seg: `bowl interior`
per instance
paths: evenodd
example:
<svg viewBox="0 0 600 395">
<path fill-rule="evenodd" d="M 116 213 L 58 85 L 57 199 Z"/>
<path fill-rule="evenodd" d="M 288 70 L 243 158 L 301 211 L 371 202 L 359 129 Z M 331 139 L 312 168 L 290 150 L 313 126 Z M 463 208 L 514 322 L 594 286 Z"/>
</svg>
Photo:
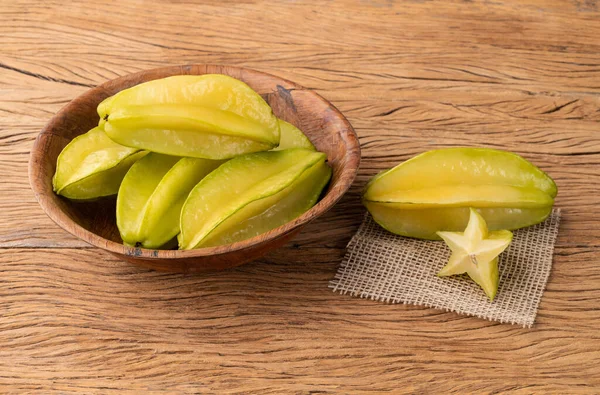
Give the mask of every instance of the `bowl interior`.
<svg viewBox="0 0 600 395">
<path fill-rule="evenodd" d="M 338 110 L 318 95 L 292 82 L 264 73 L 236 67 L 209 65 L 195 65 L 191 66 L 162 68 L 133 74 L 110 81 L 87 92 L 73 101 L 60 111 L 45 127 L 35 142 L 30 161 L 30 180 L 38 201 L 50 217 L 63 228 L 90 243 L 115 253 L 150 258 L 172 258 L 190 256 L 204 256 L 242 249 L 257 243 L 264 243 L 277 238 L 321 214 L 331 207 L 349 187 L 356 174 L 360 158 L 359 145 L 352 127 Z M 115 215 L 116 197 L 105 198 L 92 202 L 74 202 L 56 195 L 52 192 L 52 180 L 58 155 L 70 140 L 97 125 L 99 119 L 95 108 L 101 101 L 119 91 L 143 82 L 173 75 L 186 74 L 199 75 L 209 73 L 226 74 L 245 82 L 261 95 L 270 105 L 277 116 L 299 127 L 319 150 L 327 154 L 328 162 L 333 170 L 332 179 L 325 194 L 318 204 L 299 218 L 266 234 L 231 245 L 186 251 L 147 250 L 138 248 L 132 253 L 131 248 L 123 246 L 116 224 Z"/>
</svg>

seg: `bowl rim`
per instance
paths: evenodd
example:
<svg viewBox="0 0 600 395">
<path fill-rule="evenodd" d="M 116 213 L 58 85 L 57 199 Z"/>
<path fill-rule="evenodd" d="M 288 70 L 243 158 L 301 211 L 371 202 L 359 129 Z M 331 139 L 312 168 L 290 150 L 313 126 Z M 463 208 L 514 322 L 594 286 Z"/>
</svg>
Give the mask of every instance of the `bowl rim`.
<svg viewBox="0 0 600 395">
<path fill-rule="evenodd" d="M 103 249 L 115 254 L 151 260 L 191 258 L 225 255 L 237 251 L 266 244 L 283 236 L 306 224 L 331 209 L 348 190 L 356 178 L 361 158 L 360 146 L 356 132 L 344 115 L 331 103 L 315 92 L 293 82 L 269 73 L 243 67 L 212 64 L 193 64 L 182 66 L 169 66 L 145 70 L 121 76 L 103 83 L 82 93 L 59 110 L 48 122 L 37 136 L 30 153 L 28 168 L 30 185 L 40 206 L 52 221 L 69 233 L 93 246 Z M 52 188 L 48 188 L 37 176 L 37 167 L 42 161 L 42 138 L 49 135 L 65 138 L 52 132 L 55 126 L 65 114 L 69 113 L 88 97 L 107 90 L 108 86 L 118 85 L 124 80 L 135 78 L 154 73 L 174 75 L 202 75 L 212 70 L 227 69 L 250 75 L 260 75 L 281 81 L 286 86 L 311 94 L 320 102 L 331 109 L 336 117 L 342 121 L 346 130 L 341 136 L 346 149 L 349 162 L 341 169 L 338 185 L 328 191 L 318 203 L 300 216 L 289 222 L 274 229 L 251 238 L 234 243 L 219 246 L 185 250 L 161 250 L 127 246 L 105 238 L 81 226 L 67 215 L 64 211 L 55 209 L 50 194 L 54 195 Z M 189 72 L 189 70 L 207 69 L 205 73 Z"/>
</svg>

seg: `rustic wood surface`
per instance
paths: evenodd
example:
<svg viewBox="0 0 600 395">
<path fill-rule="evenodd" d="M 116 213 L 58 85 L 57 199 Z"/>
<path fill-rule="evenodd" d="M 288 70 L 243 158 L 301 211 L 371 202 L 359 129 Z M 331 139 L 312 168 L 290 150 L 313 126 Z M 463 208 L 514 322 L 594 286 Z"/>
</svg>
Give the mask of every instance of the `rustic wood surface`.
<svg viewBox="0 0 600 395">
<path fill-rule="evenodd" d="M 593 0 L 398 1 L 382 0 L 345 2 L 265 1 L 221 2 L 110 0 L 101 2 L 0 0 L 0 392 L 79 392 L 329 393 L 388 392 L 401 393 L 600 393 L 600 33 L 600 3 Z M 135 267 L 69 236 L 47 218 L 36 203 L 27 178 L 28 155 L 34 139 L 53 114 L 82 92 L 115 77 L 144 69 L 190 63 L 213 63 L 245 66 L 290 79 L 323 95 L 345 114 L 358 132 L 364 154 L 359 175 L 351 190 L 333 210 L 310 225 L 290 243 L 260 261 L 213 275 L 166 274 Z M 491 146 L 519 152 L 551 174 L 557 180 L 563 216 L 552 273 L 532 330 L 420 307 L 382 304 L 332 293 L 327 286 L 361 217 L 360 190 L 373 174 L 426 149 L 456 145 Z"/>
</svg>

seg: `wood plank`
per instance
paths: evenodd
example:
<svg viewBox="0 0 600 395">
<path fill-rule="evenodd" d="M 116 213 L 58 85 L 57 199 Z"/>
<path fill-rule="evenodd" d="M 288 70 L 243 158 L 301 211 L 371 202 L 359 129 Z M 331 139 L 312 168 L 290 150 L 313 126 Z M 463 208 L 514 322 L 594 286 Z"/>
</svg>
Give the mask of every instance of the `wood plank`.
<svg viewBox="0 0 600 395">
<path fill-rule="evenodd" d="M 389 390 L 444 392 L 498 391 L 569 392 L 581 385 L 600 385 L 596 369 L 600 359 L 600 340 L 597 329 L 600 311 L 581 307 L 600 298 L 599 281 L 585 282 L 589 275 L 600 280 L 594 259 L 599 249 L 558 249 L 552 276 L 540 308 L 538 322 L 532 331 L 422 307 L 383 304 L 334 294 L 326 287 L 338 264 L 331 253 L 321 254 L 322 245 L 275 253 L 264 261 L 209 276 L 163 274 L 133 267 L 96 250 L 56 250 L 22 249 L 4 250 L 0 255 L 3 280 L 0 284 L 0 383 L 33 389 L 51 382 L 54 389 L 98 391 L 125 388 L 132 390 L 168 388 L 183 390 L 278 392 Z M 446 379 L 460 375 L 460 382 Z"/>
<path fill-rule="evenodd" d="M 598 191 L 600 156 L 600 4 L 586 0 L 461 1 L 457 0 L 340 2 L 246 0 L 241 2 L 204 1 L 141 2 L 134 0 L 94 1 L 5 1 L 0 8 L 0 273 L 0 392 L 124 392 L 341 393 L 381 392 L 408 393 L 598 393 L 600 352 L 597 300 L 600 296 L 600 220 Z M 287 78 L 318 92 L 337 106 L 357 129 L 363 150 L 363 162 L 355 185 L 334 209 L 308 226 L 295 240 L 256 263 L 214 275 L 190 276 L 159 273 L 130 266 L 68 235 L 44 216 L 29 188 L 27 177 L 28 152 L 36 135 L 55 112 L 86 89 L 112 78 L 148 68 L 188 63 L 218 63 L 246 66 Z M 560 187 L 556 205 L 564 210 L 553 268 L 534 329 L 528 330 L 420 307 L 382 304 L 332 293 L 327 286 L 342 258 L 345 246 L 362 219 L 361 190 L 372 175 L 427 149 L 458 145 L 495 147 L 519 152 L 553 176 Z"/>
<path fill-rule="evenodd" d="M 482 85 L 514 84 L 524 89 L 573 90 L 598 92 L 598 56 L 600 28 L 596 22 L 597 6 L 590 6 L 590 12 L 576 12 L 582 1 L 572 1 L 565 7 L 556 2 L 537 4 L 488 4 L 481 6 L 470 3 L 452 4 L 445 2 L 385 2 L 381 6 L 355 5 L 351 13 L 341 4 L 332 3 L 325 9 L 314 9 L 307 15 L 301 12 L 305 4 L 271 4 L 265 9 L 252 2 L 231 7 L 217 3 L 194 9 L 189 3 L 171 4 L 157 12 L 151 7 L 138 7 L 121 2 L 106 1 L 91 7 L 80 2 L 63 3 L 51 1 L 47 3 L 25 2 L 8 5 L 4 11 L 8 15 L 19 15 L 0 28 L 4 51 L 0 56 L 0 63 L 15 70 L 74 85 L 93 85 L 125 73 L 163 65 L 202 61 L 209 63 L 243 64 L 261 69 L 304 68 L 309 75 L 314 68 L 325 68 L 332 75 L 346 79 L 361 76 L 384 76 L 388 80 L 399 79 L 413 84 L 425 81 Z M 268 21 L 280 34 L 274 35 L 264 34 L 263 21 Z M 342 29 L 352 31 L 341 39 L 338 32 Z M 301 26 L 301 29 L 282 29 L 281 26 Z M 52 34 L 53 41 L 44 40 L 48 33 Z M 34 49 L 30 42 L 44 43 Z M 220 23 L 224 16 L 230 23 Z"/>
</svg>

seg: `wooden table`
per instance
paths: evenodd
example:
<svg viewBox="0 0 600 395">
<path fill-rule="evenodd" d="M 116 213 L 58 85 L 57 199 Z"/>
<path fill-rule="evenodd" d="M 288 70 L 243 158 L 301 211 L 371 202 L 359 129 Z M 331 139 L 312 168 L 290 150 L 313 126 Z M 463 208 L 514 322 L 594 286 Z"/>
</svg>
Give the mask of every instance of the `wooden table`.
<svg viewBox="0 0 600 395">
<path fill-rule="evenodd" d="M 353 393 L 357 392 L 432 393 L 599 393 L 600 383 L 600 4 L 592 0 L 463 1 L 387 0 L 357 2 L 247 1 L 235 3 L 178 1 L 159 3 L 132 0 L 89 2 L 1 0 L 0 13 L 0 392 L 128 392 Z M 336 208 L 310 226 L 292 242 L 258 262 L 214 275 L 181 275 L 155 272 L 128 265 L 74 238 L 53 224 L 36 204 L 27 179 L 28 152 L 37 133 L 56 111 L 88 88 L 123 74 L 156 67 L 192 63 L 238 64 L 290 79 L 314 90 L 332 102 L 350 119 L 360 137 L 364 156 L 357 182 Z M 332 293 L 327 287 L 364 212 L 358 195 L 367 180 L 378 171 L 425 150 L 455 144 L 495 147 L 519 152 L 556 178 L 563 216 L 553 269 L 534 328 L 526 329 L 421 307 L 384 304 Z"/>
</svg>

